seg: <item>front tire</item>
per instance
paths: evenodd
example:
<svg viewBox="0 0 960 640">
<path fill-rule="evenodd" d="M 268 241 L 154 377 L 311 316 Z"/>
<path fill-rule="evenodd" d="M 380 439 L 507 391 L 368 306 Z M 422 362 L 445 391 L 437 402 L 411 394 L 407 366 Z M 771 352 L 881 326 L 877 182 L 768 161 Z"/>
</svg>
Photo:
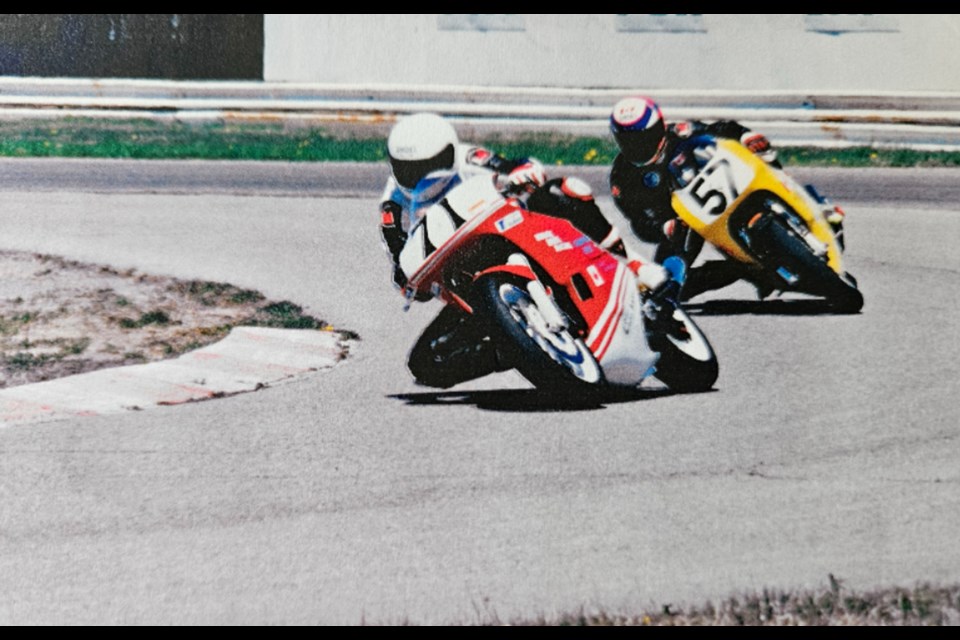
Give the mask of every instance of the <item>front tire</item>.
<svg viewBox="0 0 960 640">
<path fill-rule="evenodd" d="M 514 368 L 538 389 L 552 393 L 590 393 L 601 389 L 605 384 L 600 366 L 581 338 L 575 336 L 567 329 L 551 330 L 527 291 L 525 279 L 495 273 L 479 277 L 475 286 L 480 308 L 485 310 L 491 327 L 490 334 L 498 337 L 498 351 L 505 362 Z"/>
<path fill-rule="evenodd" d="M 859 313 L 864 303 L 864 299 L 856 284 L 856 280 L 846 274 L 841 275 L 832 270 L 823 259 L 814 254 L 803 240 L 773 218 L 767 225 L 766 233 L 770 253 L 778 262 L 782 263 L 781 270 L 798 278 L 798 283 L 794 290 L 824 297 L 834 312 L 846 314 Z"/>
</svg>

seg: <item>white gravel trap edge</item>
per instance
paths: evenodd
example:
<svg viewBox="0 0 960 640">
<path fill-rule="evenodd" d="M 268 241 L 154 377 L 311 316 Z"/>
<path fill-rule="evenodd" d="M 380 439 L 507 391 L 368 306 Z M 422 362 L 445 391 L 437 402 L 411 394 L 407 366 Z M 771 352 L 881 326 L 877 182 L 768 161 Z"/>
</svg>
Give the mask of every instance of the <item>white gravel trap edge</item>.
<svg viewBox="0 0 960 640">
<path fill-rule="evenodd" d="M 258 390 L 270 385 L 291 380 L 324 369 L 331 368 L 344 357 L 340 333 L 328 331 L 282 329 L 254 327 L 237 327 L 219 342 L 166 361 L 105 369 L 58 379 L 0 390 L 0 426 L 42 422 L 152 408 L 205 400 Z"/>
</svg>

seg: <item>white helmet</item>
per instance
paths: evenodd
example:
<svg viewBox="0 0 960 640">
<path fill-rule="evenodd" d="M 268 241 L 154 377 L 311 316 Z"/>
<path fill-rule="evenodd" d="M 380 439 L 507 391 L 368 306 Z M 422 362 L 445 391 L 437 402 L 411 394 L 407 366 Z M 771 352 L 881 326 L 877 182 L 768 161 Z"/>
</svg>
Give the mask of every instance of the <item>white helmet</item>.
<svg viewBox="0 0 960 640">
<path fill-rule="evenodd" d="M 402 191 L 409 197 L 422 179 L 433 173 L 430 184 L 421 184 L 418 190 L 421 198 L 434 196 L 443 190 L 456 174 L 456 150 L 458 138 L 454 127 L 442 117 L 433 113 L 418 113 L 401 118 L 393 127 L 387 141 L 389 159 L 393 176 Z"/>
</svg>

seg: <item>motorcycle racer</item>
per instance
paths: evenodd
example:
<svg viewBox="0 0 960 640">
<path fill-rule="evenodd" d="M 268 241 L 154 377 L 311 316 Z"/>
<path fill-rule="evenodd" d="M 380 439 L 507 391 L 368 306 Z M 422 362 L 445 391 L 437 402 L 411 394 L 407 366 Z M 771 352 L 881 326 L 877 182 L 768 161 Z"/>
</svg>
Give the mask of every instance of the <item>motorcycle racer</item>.
<svg viewBox="0 0 960 640">
<path fill-rule="evenodd" d="M 681 165 L 686 160 L 677 148 L 685 140 L 702 133 L 737 140 L 770 165 L 782 169 L 776 151 L 766 137 L 733 120 L 720 120 L 709 123 L 692 119 L 667 124 L 657 103 L 645 96 L 629 96 L 615 103 L 610 116 L 610 128 L 619 150 L 610 170 L 609 185 L 614 202 L 627 219 L 634 234 L 641 240 L 655 245 L 653 260 L 658 264 L 671 256 L 679 256 L 691 267 L 702 247 L 703 239 L 688 232 L 685 224 L 675 216 L 671 202 L 672 191 L 677 187 L 670 169 L 671 164 Z M 682 296 L 687 299 L 709 290 L 721 288 L 746 277 L 739 265 L 724 260 L 710 261 L 689 270 Z M 842 246 L 843 211 L 818 194 L 812 193 L 821 204 Z M 754 283 L 761 299 L 771 293 L 764 286 Z"/>
<path fill-rule="evenodd" d="M 446 194 L 463 181 L 480 174 L 495 176 L 500 189 L 522 194 L 529 209 L 567 219 L 603 248 L 626 258 L 626 249 L 617 229 L 601 212 L 588 185 L 578 178 L 566 177 L 548 179 L 542 162 L 532 157 L 509 159 L 480 146 L 461 142 L 452 124 L 436 113 L 419 113 L 400 118 L 390 131 L 387 142 L 390 173 L 380 201 L 380 231 L 383 245 L 391 262 L 394 286 L 404 292 L 408 280 L 399 263 L 400 255 L 419 212 L 431 205 L 442 201 Z M 494 348 L 480 339 L 466 315 L 446 306 L 419 338 L 408 357 L 408 367 L 419 383 L 444 388 L 500 369 Z M 665 284 L 670 276 L 658 265 L 634 259 L 631 265 L 645 287 L 655 289 Z"/>
</svg>

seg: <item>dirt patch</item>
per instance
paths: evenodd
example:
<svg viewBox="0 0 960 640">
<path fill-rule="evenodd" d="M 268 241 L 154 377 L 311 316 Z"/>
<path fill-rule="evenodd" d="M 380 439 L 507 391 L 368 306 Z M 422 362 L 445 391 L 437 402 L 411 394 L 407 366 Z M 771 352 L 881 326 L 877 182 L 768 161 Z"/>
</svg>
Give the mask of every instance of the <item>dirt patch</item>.
<svg viewBox="0 0 960 640">
<path fill-rule="evenodd" d="M 120 271 L 108 266 L 83 263 L 43 254 L 0 251 L 0 388 L 52 379 L 102 368 L 164 360 L 222 339 L 234 326 L 262 326 L 333 331 L 330 325 L 303 312 L 301 307 L 289 301 L 269 301 L 259 292 L 219 282 L 179 279 L 143 274 L 134 270 Z M 345 339 L 357 339 L 352 333 L 340 331 Z"/>
</svg>

